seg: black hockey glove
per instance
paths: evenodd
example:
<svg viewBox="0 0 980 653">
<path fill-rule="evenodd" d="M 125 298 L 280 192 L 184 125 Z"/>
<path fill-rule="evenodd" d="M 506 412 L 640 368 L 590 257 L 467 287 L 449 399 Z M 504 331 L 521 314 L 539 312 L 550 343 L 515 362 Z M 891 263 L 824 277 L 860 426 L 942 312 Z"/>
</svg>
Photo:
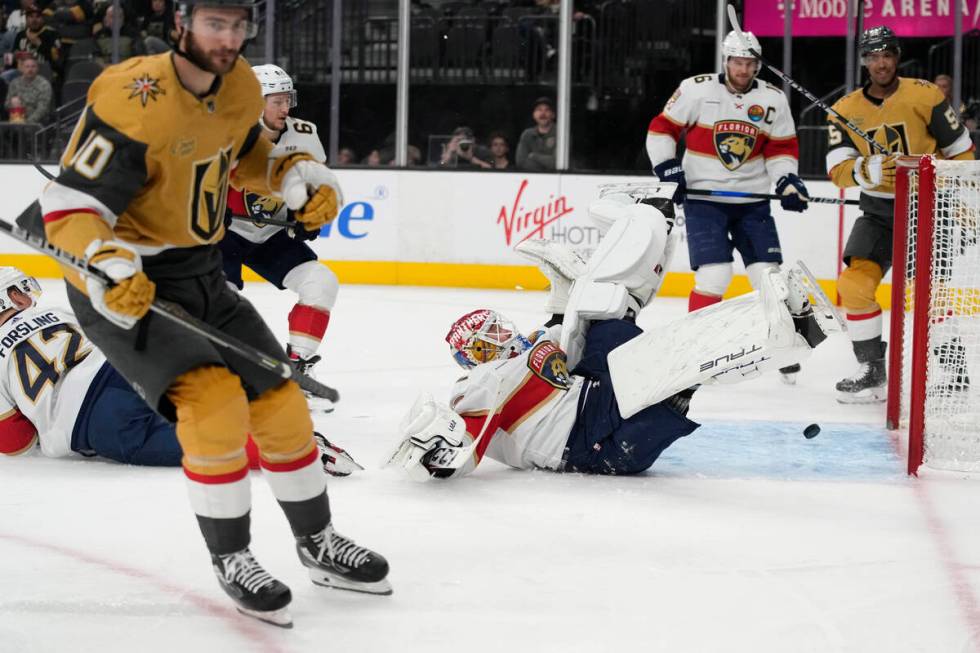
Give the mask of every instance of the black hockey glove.
<svg viewBox="0 0 980 653">
<path fill-rule="evenodd" d="M 319 237 L 320 229 L 311 230 L 307 230 L 302 223 L 296 221 L 296 225 L 287 229 L 289 237 L 298 241 L 314 241 Z M 288 219 L 291 221 L 295 221 L 294 215 L 292 210 L 288 210 Z"/>
<path fill-rule="evenodd" d="M 784 210 L 796 212 L 802 212 L 807 210 L 809 197 L 808 192 L 802 180 L 796 174 L 788 174 L 781 177 L 777 182 L 775 189 L 775 193 L 780 196 L 781 205 Z"/>
<path fill-rule="evenodd" d="M 653 168 L 654 173 L 656 174 L 660 181 L 676 183 L 677 187 L 672 198 L 675 204 L 679 204 L 683 203 L 686 193 L 686 178 L 680 159 L 673 158 L 665 161 Z"/>
</svg>

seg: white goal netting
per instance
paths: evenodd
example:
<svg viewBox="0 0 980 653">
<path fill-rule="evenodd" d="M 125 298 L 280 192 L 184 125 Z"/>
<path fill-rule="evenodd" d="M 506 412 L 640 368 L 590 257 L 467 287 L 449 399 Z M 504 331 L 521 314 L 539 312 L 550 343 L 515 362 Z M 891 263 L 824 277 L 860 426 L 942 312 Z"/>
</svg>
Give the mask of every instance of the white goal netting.
<svg viewBox="0 0 980 653">
<path fill-rule="evenodd" d="M 910 457 L 914 455 L 916 421 L 913 407 L 922 405 L 922 460 L 928 466 L 941 469 L 980 472 L 980 389 L 973 381 L 980 383 L 980 246 L 978 242 L 978 222 L 980 218 L 980 161 L 934 161 L 935 173 L 932 194 L 920 178 L 929 171 L 910 170 L 907 203 L 907 244 L 902 354 L 901 425 L 910 428 Z M 919 231 L 931 224 L 932 243 L 928 277 L 916 275 L 916 246 L 924 240 Z M 929 284 L 930 300 L 927 306 L 915 306 L 916 287 L 922 283 Z M 914 335 L 916 323 L 925 327 L 925 342 L 916 345 Z M 903 262 L 895 261 L 896 275 L 901 271 Z M 892 307 L 896 312 L 904 307 Z"/>
</svg>

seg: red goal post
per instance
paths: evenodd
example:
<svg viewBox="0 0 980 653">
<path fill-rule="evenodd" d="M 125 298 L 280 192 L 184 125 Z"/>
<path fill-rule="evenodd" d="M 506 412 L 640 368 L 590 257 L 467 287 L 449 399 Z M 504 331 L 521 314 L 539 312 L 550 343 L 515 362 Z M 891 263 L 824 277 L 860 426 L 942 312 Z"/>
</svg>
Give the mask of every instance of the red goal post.
<svg viewBox="0 0 980 653">
<path fill-rule="evenodd" d="M 980 396 L 970 383 L 969 371 L 980 366 L 980 248 L 977 243 L 977 225 L 980 214 L 980 161 L 946 161 L 924 156 L 918 159 L 907 157 L 900 160 L 896 182 L 887 413 L 887 428 L 908 430 L 908 474 L 916 474 L 921 464 L 940 469 L 980 472 Z"/>
</svg>

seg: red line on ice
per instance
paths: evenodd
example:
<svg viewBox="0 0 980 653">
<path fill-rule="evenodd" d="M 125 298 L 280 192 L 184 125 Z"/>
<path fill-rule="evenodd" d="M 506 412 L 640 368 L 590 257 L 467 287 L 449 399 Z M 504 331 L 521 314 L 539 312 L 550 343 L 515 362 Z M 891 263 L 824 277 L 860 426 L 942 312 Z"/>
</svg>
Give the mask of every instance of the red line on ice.
<svg viewBox="0 0 980 653">
<path fill-rule="evenodd" d="M 204 612 L 221 620 L 246 641 L 259 644 L 260 650 L 272 653 L 286 653 L 271 636 L 268 630 L 271 626 L 262 626 L 228 607 L 188 588 L 179 586 L 147 571 L 95 556 L 83 551 L 22 536 L 0 532 L 0 540 L 5 540 L 31 548 L 41 548 L 65 557 L 107 570 L 111 572 L 143 581 L 167 594 L 175 594 L 180 598 L 188 600 Z"/>
</svg>

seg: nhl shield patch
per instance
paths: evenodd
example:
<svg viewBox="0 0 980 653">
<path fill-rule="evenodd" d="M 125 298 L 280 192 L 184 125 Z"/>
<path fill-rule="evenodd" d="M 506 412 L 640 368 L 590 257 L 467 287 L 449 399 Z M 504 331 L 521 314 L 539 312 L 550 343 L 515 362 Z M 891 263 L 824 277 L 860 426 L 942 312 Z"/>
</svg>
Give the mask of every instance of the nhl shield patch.
<svg viewBox="0 0 980 653">
<path fill-rule="evenodd" d="M 528 355 L 527 364 L 531 372 L 549 384 L 560 389 L 567 389 L 572 383 L 568 372 L 566 355 L 553 341 L 547 340 L 536 345 Z"/>
<path fill-rule="evenodd" d="M 758 140 L 759 130 L 755 125 L 742 121 L 720 121 L 715 123 L 713 130 L 713 139 L 717 155 L 719 159 L 727 169 L 734 170 L 738 168 L 750 158 Z"/>
</svg>

